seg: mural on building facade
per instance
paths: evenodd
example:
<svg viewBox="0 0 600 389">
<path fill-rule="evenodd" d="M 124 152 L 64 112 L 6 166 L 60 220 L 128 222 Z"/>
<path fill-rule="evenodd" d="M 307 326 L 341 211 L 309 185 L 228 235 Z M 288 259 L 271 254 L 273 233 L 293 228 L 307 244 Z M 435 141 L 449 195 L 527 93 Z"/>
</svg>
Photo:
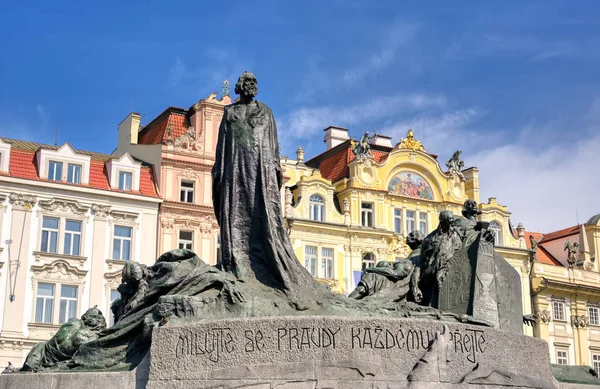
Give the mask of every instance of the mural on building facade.
<svg viewBox="0 0 600 389">
<path fill-rule="evenodd" d="M 433 191 L 425 179 L 419 175 L 413 172 L 399 172 L 390 181 L 388 188 L 389 194 L 399 195 L 429 200 L 434 200 Z"/>
</svg>

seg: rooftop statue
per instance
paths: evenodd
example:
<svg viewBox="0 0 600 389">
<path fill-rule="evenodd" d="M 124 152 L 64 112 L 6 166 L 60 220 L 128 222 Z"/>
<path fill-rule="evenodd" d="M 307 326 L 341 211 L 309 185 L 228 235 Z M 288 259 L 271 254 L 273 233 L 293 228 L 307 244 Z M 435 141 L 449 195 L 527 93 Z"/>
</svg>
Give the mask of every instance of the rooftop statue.
<svg viewBox="0 0 600 389">
<path fill-rule="evenodd" d="M 371 148 L 369 142 L 372 138 L 367 130 L 356 144 L 354 142 L 352 150 L 355 156 L 359 159 L 363 159 L 368 157 L 372 155 L 371 152 Z"/>
<path fill-rule="evenodd" d="M 576 242 L 571 243 L 569 239 L 568 238 L 565 242 L 564 252 L 565 251 L 567 251 L 567 262 L 569 266 L 570 267 L 574 267 L 577 263 L 577 254 L 579 246 L 580 245 Z"/>
<path fill-rule="evenodd" d="M 460 160 L 460 156 L 462 152 L 461 150 L 456 150 L 458 151 L 455 151 L 451 158 L 446 162 L 446 166 L 448 167 L 451 174 L 455 174 L 459 176 L 462 180 L 466 180 L 462 172 L 462 170 L 464 167 L 464 161 Z"/>
</svg>

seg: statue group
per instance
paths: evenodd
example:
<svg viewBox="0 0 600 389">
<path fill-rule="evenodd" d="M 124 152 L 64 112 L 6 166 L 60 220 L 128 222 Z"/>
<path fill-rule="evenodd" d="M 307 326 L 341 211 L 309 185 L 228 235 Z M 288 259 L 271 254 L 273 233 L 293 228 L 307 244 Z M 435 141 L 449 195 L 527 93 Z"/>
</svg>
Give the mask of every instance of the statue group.
<svg viewBox="0 0 600 389">
<path fill-rule="evenodd" d="M 493 250 L 494 235 L 485 223 L 477 221 L 478 207 L 474 201 L 466 200 L 461 217 L 445 210 L 439 214 L 439 227 L 426 236 L 418 231 L 411 232 L 406 239 L 412 253 L 402 260 L 393 263 L 381 262 L 365 271 L 356 289 L 348 297 L 333 293 L 313 278 L 296 257 L 283 220 L 280 196 L 283 181 L 276 124 L 271 108 L 254 98 L 258 94 L 257 81 L 252 73 L 244 72 L 234 87 L 239 100 L 226 107 L 220 127 L 212 176 L 214 211 L 220 227 L 221 245 L 221 261 L 218 267 L 208 265 L 191 251 L 182 249 L 163 253 L 151 267 L 131 261 L 123 266 L 120 296 L 111 306 L 115 324 L 109 328 L 99 309 L 93 307 L 79 319 L 70 319 L 50 340 L 33 347 L 21 371 L 129 370 L 137 366 L 150 350 L 152 329 L 180 321 L 266 316 L 304 315 L 357 316 L 395 316 L 468 323 L 519 331 L 521 320 L 512 317 L 510 326 L 500 303 L 517 312 L 521 309 L 520 294 L 517 301 L 507 305 L 505 293 L 510 294 L 512 274 Z M 360 155 L 369 154 L 367 133 L 354 151 Z M 450 304 L 457 292 L 462 294 L 460 301 Z M 478 299 L 486 302 L 486 309 L 479 308 Z M 476 278 L 484 287 L 474 286 Z"/>
</svg>

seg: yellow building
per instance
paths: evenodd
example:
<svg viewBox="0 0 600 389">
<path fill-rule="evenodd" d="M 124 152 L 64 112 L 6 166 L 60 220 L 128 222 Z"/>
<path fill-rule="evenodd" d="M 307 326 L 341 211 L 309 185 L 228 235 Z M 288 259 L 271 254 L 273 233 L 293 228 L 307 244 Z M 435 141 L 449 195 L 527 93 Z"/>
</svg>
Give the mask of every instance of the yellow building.
<svg viewBox="0 0 600 389">
<path fill-rule="evenodd" d="M 338 292 L 348 294 L 357 284 L 365 267 L 373 266 L 380 260 L 391 261 L 408 256 L 410 250 L 405 243 L 405 236 L 415 229 L 427 234 L 437 228 L 439 213 L 443 210 L 449 210 L 460 216 L 464 201 L 469 198 L 479 202 L 479 173 L 476 167 L 450 172 L 442 167 L 436 155 L 429 153 L 411 132 L 394 146 L 390 137 L 378 134 L 371 138 L 369 156 L 357 157 L 353 151 L 358 142 L 349 138 L 347 129 L 329 126 L 325 131 L 326 151 L 304 162 L 304 150 L 298 148 L 296 160 L 283 158 L 282 163 L 286 176 L 285 214 L 296 254 L 310 272 Z M 519 227 L 518 231 L 509 224 L 510 212 L 492 197 L 486 204 L 480 204 L 481 220 L 490 222 L 497 234 L 496 249 L 521 273 L 524 313 L 530 313 L 528 266 L 528 251 L 524 237 L 524 229 Z M 531 327 L 525 331 L 531 335 Z"/>
<path fill-rule="evenodd" d="M 535 311 L 539 318 L 534 335 L 546 340 L 549 344 L 551 361 L 558 364 L 591 366 L 600 374 L 600 277 L 597 259 L 600 245 L 600 215 L 595 215 L 584 224 L 545 234 L 535 233 L 526 233 L 529 246 L 534 239 L 538 244 L 537 255 L 532 274 L 532 288 Z M 572 249 L 571 259 L 567 245 Z M 574 242 L 579 247 L 573 247 Z"/>
</svg>

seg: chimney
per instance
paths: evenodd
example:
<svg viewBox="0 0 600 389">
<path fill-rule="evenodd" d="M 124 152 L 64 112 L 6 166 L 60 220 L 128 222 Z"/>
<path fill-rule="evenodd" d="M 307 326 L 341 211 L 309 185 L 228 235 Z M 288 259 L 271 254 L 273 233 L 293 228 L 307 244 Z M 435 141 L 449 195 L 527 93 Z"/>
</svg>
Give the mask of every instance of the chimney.
<svg viewBox="0 0 600 389">
<path fill-rule="evenodd" d="M 375 134 L 373 137 L 372 145 L 373 144 L 380 146 L 391 148 L 393 148 L 392 142 L 392 138 L 391 137 L 380 134 Z"/>
<path fill-rule="evenodd" d="M 326 151 L 340 144 L 349 139 L 348 130 L 340 127 L 330 126 L 324 130 L 325 134 L 324 141 L 326 144 Z"/>
<path fill-rule="evenodd" d="M 138 113 L 134 113 L 132 112 L 119 124 L 118 129 L 118 148 L 125 147 L 131 144 L 138 144 L 138 134 L 140 125 L 141 117 Z"/>
</svg>

